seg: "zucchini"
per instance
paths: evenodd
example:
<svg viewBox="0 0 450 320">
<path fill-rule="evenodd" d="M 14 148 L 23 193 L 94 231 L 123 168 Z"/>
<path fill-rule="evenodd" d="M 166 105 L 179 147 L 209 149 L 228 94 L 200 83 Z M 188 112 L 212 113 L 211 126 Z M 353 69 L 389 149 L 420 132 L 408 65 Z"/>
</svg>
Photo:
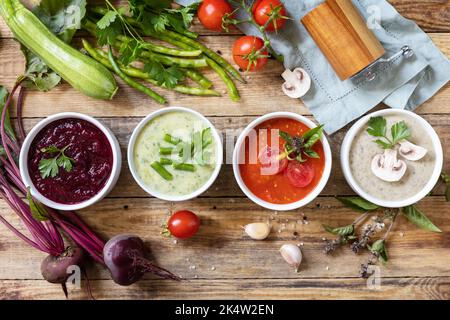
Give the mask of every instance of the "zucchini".
<svg viewBox="0 0 450 320">
<path fill-rule="evenodd" d="M 88 96 L 99 99 L 112 99 L 118 89 L 115 79 L 111 72 L 98 62 L 78 51 L 62 41 L 55 35 L 30 11 L 21 4 L 19 0 L 0 0 L 0 14 L 4 19 L 16 39 L 31 51 L 37 55 L 53 70 L 57 73 L 74 88 L 79 91 Z"/>
</svg>

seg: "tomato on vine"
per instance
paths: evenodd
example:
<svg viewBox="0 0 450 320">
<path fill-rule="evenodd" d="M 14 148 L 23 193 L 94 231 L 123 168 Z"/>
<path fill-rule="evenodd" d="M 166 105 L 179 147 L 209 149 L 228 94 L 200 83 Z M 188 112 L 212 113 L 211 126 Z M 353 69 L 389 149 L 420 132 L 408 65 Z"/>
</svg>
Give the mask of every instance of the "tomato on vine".
<svg viewBox="0 0 450 320">
<path fill-rule="evenodd" d="M 234 60 L 239 67 L 244 70 L 249 71 L 256 71 L 261 69 L 267 62 L 268 56 L 268 52 L 264 44 L 264 42 L 261 38 L 253 36 L 242 36 L 235 42 L 232 51 Z"/>
<path fill-rule="evenodd" d="M 233 10 L 230 4 L 225 0 L 204 0 L 201 4 L 198 10 L 198 17 L 203 26 L 208 29 L 214 31 L 223 31 L 223 18 L 232 14 Z"/>
<path fill-rule="evenodd" d="M 280 30 L 285 24 L 288 18 L 286 15 L 286 10 L 283 4 L 278 0 L 256 0 L 252 8 L 252 12 L 255 20 L 258 25 L 264 27 L 267 23 L 266 31 L 271 32 Z"/>
</svg>

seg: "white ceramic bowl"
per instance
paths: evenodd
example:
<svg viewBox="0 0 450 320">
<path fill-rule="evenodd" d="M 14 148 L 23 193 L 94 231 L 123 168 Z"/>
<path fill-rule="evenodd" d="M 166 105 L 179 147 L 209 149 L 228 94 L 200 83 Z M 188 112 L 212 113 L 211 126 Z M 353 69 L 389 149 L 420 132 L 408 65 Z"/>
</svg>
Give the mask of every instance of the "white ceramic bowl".
<svg viewBox="0 0 450 320">
<path fill-rule="evenodd" d="M 80 113 L 68 112 L 60 113 L 48 117 L 36 124 L 26 137 L 22 147 L 19 159 L 20 173 L 25 186 L 30 187 L 31 194 L 39 201 L 49 207 L 60 210 L 67 211 L 73 211 L 82 209 L 94 204 L 104 198 L 114 187 L 120 175 L 122 159 L 121 158 L 121 151 L 119 143 L 113 133 L 101 123 L 92 117 Z M 81 119 L 91 123 L 101 130 L 107 138 L 111 146 L 113 157 L 113 164 L 111 174 L 103 189 L 93 197 L 88 200 L 74 204 L 62 204 L 51 200 L 42 195 L 35 187 L 29 175 L 28 168 L 28 152 L 31 144 L 38 133 L 47 125 L 57 120 L 66 119 L 71 118 Z"/>
<path fill-rule="evenodd" d="M 348 131 L 342 143 L 340 156 L 342 169 L 345 177 L 348 183 L 355 192 L 363 198 L 379 206 L 390 208 L 399 208 L 411 205 L 420 201 L 431 191 L 436 184 L 440 176 L 443 165 L 443 152 L 441 143 L 437 134 L 429 123 L 417 114 L 410 111 L 395 109 L 385 109 L 366 115 L 355 123 Z M 429 181 L 421 191 L 412 197 L 399 201 L 388 201 L 376 198 L 363 190 L 357 183 L 354 178 L 350 169 L 349 158 L 351 146 L 356 135 L 361 129 L 369 121 L 371 117 L 393 115 L 403 115 L 407 117 L 411 117 L 417 120 L 423 127 L 430 136 L 435 152 L 435 166 Z"/>
<path fill-rule="evenodd" d="M 245 184 L 242 178 L 239 167 L 239 159 L 243 144 L 250 131 L 260 124 L 268 120 L 278 118 L 287 118 L 296 120 L 312 128 L 316 127 L 315 123 L 303 116 L 289 112 L 274 112 L 258 118 L 249 124 L 240 135 L 237 140 L 233 154 L 233 169 L 235 178 L 239 186 L 248 198 L 257 204 L 268 209 L 279 211 L 285 211 L 297 209 L 306 205 L 312 201 L 318 196 L 325 186 L 329 178 L 332 165 L 332 156 L 329 144 L 325 136 L 322 137 L 321 141 L 323 146 L 325 158 L 325 165 L 322 176 L 317 186 L 303 199 L 289 204 L 274 204 L 263 200 L 253 194 Z"/>
<path fill-rule="evenodd" d="M 201 114 L 193 110 L 182 107 L 168 107 L 166 108 L 160 109 L 150 114 L 141 121 L 134 130 L 132 134 L 129 142 L 127 154 L 129 167 L 134 179 L 142 189 L 152 196 L 164 200 L 176 202 L 189 200 L 198 196 L 205 192 L 214 182 L 219 174 L 223 161 L 223 149 L 222 140 L 214 125 L 205 117 Z M 215 153 L 216 157 L 215 162 L 216 166 L 212 174 L 206 183 L 199 189 L 189 194 L 180 196 L 169 195 L 161 193 L 151 188 L 151 187 L 144 183 L 137 172 L 134 160 L 134 149 L 136 140 L 144 127 L 153 119 L 161 115 L 175 111 L 180 111 L 193 114 L 206 124 L 211 130 L 215 143 L 216 148 Z"/>
</svg>

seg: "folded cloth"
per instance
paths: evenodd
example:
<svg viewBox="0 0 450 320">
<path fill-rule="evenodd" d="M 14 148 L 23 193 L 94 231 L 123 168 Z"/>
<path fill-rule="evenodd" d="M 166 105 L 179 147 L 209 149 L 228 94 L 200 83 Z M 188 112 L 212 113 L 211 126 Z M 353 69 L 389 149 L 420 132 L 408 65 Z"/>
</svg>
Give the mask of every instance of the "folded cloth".
<svg viewBox="0 0 450 320">
<path fill-rule="evenodd" d="M 363 77 L 342 81 L 338 77 L 301 22 L 301 18 L 323 1 L 319 0 L 283 0 L 289 16 L 294 20 L 289 20 L 281 31 L 270 35 L 273 49 L 284 56 L 284 67 L 289 68 L 302 67 L 310 74 L 312 81 L 312 88 L 302 99 L 318 121 L 324 124 L 328 134 L 333 133 L 382 102 L 393 108 L 413 110 L 431 97 L 450 80 L 450 62 L 433 43 L 431 39 L 414 22 L 403 17 L 385 0 L 352 0 L 355 5 L 366 20 L 370 18 L 371 28 L 386 50 L 385 58 L 391 57 L 407 44 L 414 52 L 414 56 L 408 59 L 397 58 L 377 69 L 376 79 L 369 81 Z M 259 35 L 258 29 L 248 24 L 242 24 L 238 27 L 246 34 Z M 186 5 L 195 2 L 195 0 L 177 0 L 179 4 Z M 245 12 L 238 12 L 238 18 L 245 18 Z M 378 15 L 380 19 L 372 19 Z"/>
</svg>

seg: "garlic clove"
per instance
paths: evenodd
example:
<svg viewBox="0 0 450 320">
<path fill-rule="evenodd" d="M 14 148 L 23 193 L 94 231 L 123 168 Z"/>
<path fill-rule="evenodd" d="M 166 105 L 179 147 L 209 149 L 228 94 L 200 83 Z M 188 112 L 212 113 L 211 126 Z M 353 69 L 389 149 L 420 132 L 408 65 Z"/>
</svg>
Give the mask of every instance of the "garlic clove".
<svg viewBox="0 0 450 320">
<path fill-rule="evenodd" d="M 428 150 L 427 149 L 420 146 L 414 144 L 406 140 L 402 140 L 404 141 L 400 142 L 399 154 L 406 159 L 412 161 L 417 161 L 421 159 L 426 155 Z"/>
<path fill-rule="evenodd" d="M 298 272 L 300 265 L 302 261 L 302 253 L 299 247 L 295 245 L 291 244 L 284 244 L 280 249 L 281 254 L 284 259 L 290 266 L 295 268 L 296 272 Z"/>
<path fill-rule="evenodd" d="M 250 223 L 252 224 L 247 224 L 244 228 L 245 233 L 251 238 L 255 240 L 263 240 L 267 238 L 269 236 L 271 228 L 270 227 L 267 223 Z"/>
</svg>

